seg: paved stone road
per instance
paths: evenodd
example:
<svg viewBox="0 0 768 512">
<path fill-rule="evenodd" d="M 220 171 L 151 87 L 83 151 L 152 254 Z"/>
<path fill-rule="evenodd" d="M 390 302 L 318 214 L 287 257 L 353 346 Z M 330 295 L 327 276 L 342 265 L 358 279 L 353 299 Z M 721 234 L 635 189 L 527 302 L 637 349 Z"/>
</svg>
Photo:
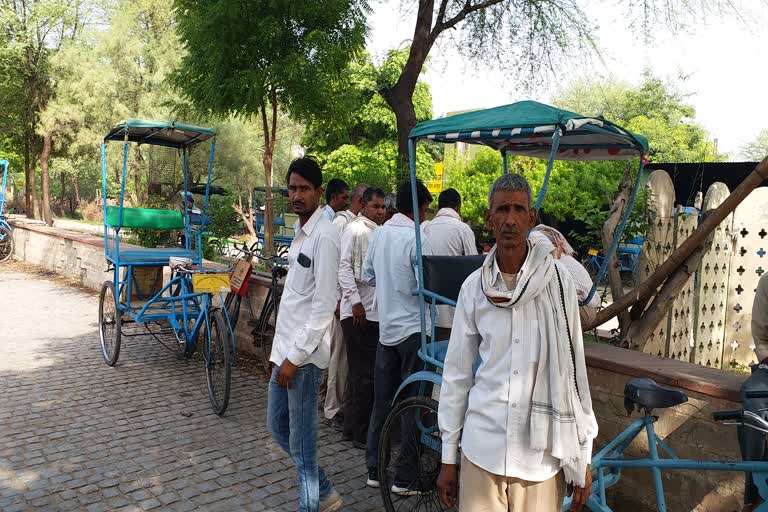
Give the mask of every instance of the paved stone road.
<svg viewBox="0 0 768 512">
<path fill-rule="evenodd" d="M 232 398 L 226 415 L 220 419 L 211 412 L 207 397 L 205 375 L 200 362 L 181 360 L 154 341 L 144 338 L 124 339 L 117 367 L 107 368 L 100 355 L 97 326 L 98 296 L 0 264 L 0 496 L 0 511 L 131 511 L 154 510 L 185 511 L 296 511 L 297 483 L 291 463 L 271 439 L 265 427 L 266 394 L 263 379 L 240 369 L 233 373 Z M 364 487 L 363 453 L 338 440 L 340 435 L 323 426 L 319 435 L 320 460 L 345 501 L 344 511 L 382 510 L 379 494 Z"/>
</svg>

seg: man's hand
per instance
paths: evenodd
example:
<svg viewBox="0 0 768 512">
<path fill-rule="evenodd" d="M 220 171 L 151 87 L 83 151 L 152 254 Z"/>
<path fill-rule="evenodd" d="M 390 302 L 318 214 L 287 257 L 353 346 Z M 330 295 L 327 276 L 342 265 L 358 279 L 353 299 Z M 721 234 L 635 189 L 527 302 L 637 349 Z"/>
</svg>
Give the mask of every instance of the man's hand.
<svg viewBox="0 0 768 512">
<path fill-rule="evenodd" d="M 585 486 L 582 488 L 576 487 L 571 484 L 567 484 L 567 496 L 573 496 L 569 512 L 580 512 L 588 500 L 591 494 L 592 481 L 590 465 L 587 464 L 585 480 Z"/>
<path fill-rule="evenodd" d="M 453 464 L 442 464 L 441 469 L 436 484 L 439 498 L 443 505 L 449 508 L 456 506 L 458 476 L 457 465 Z"/>
<path fill-rule="evenodd" d="M 340 317 L 340 302 L 341 301 L 337 302 L 336 308 L 334 313 L 336 318 L 339 319 Z"/>
<path fill-rule="evenodd" d="M 352 306 L 353 326 L 358 329 L 362 330 L 366 328 L 367 324 L 366 312 L 361 302 Z"/>
<path fill-rule="evenodd" d="M 277 383 L 282 386 L 288 387 L 294 379 L 299 367 L 295 365 L 287 359 L 285 359 L 278 369 L 277 379 Z"/>
</svg>

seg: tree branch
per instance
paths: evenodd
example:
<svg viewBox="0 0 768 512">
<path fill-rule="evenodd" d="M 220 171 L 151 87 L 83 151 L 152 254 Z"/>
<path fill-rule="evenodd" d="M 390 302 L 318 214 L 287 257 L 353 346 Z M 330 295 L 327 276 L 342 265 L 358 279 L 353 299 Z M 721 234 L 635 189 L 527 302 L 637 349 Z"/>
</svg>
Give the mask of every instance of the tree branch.
<svg viewBox="0 0 768 512">
<path fill-rule="evenodd" d="M 471 0 L 467 0 L 463 8 L 452 18 L 445 22 L 442 22 L 442 18 L 439 17 L 430 35 L 430 38 L 433 43 L 442 32 L 453 27 L 465 19 L 471 13 L 502 3 L 505 0 L 486 0 L 477 4 L 472 5 Z"/>
</svg>

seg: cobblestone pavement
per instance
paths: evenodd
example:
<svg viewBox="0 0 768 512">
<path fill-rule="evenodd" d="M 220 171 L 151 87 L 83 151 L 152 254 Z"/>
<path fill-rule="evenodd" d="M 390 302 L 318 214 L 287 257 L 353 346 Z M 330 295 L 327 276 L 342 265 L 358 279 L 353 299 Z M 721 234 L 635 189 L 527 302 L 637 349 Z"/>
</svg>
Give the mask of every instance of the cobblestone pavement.
<svg viewBox="0 0 768 512">
<path fill-rule="evenodd" d="M 291 463 L 271 439 L 265 427 L 266 391 L 264 379 L 240 368 L 234 371 L 231 403 L 223 419 L 211 413 L 201 361 L 180 359 L 147 337 L 124 340 L 117 367 L 108 368 L 101 359 L 97 326 L 98 296 L 0 264 L 0 508 L 1 512 L 85 510 L 91 512 L 111 510 L 128 511 L 164 510 L 175 511 L 296 511 L 298 483 Z M 339 440 L 339 434 L 323 426 L 319 435 L 320 462 L 345 500 L 344 511 L 382 510 L 379 493 L 364 486 L 364 453 Z"/>
</svg>

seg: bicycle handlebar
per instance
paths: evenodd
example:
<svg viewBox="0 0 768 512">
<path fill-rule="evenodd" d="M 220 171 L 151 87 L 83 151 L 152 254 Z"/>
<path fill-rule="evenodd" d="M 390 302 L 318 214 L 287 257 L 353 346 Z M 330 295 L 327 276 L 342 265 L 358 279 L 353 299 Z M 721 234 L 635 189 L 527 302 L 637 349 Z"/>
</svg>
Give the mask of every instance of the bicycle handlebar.
<svg viewBox="0 0 768 512">
<path fill-rule="evenodd" d="M 764 390 L 760 390 L 762 391 L 747 391 L 745 395 L 747 399 L 755 399 L 768 398 L 768 391 Z"/>
<path fill-rule="evenodd" d="M 716 411 L 712 413 L 713 421 L 742 421 L 742 410 L 727 410 L 725 411 Z"/>
</svg>

